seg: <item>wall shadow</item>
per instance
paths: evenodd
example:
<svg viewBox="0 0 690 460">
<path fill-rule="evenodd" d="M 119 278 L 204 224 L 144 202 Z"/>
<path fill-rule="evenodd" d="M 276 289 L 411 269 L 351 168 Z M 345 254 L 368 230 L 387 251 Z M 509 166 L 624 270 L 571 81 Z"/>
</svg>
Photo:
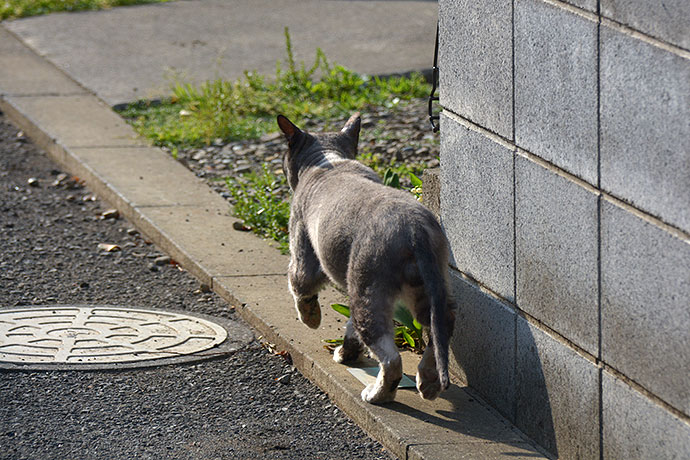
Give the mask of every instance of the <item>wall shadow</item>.
<svg viewBox="0 0 690 460">
<path fill-rule="evenodd" d="M 463 381 L 487 403 L 526 435 L 555 457 L 559 456 L 551 401 L 549 396 L 544 367 L 538 352 L 539 348 L 529 324 L 517 314 L 513 307 L 482 291 L 475 285 L 457 274 L 451 276 L 458 311 L 454 334 L 451 341 L 450 371 Z"/>
<path fill-rule="evenodd" d="M 543 458 L 544 454 L 530 440 L 520 433 L 509 423 L 494 411 L 480 398 L 466 387 L 453 384 L 438 397 L 450 403 L 452 410 L 439 410 L 434 413 L 422 411 L 397 400 L 384 406 L 388 409 L 438 427 L 459 434 L 458 443 L 483 441 L 501 443 L 507 450 L 501 454 L 508 456 Z M 509 450 L 512 446 L 516 450 Z"/>
</svg>

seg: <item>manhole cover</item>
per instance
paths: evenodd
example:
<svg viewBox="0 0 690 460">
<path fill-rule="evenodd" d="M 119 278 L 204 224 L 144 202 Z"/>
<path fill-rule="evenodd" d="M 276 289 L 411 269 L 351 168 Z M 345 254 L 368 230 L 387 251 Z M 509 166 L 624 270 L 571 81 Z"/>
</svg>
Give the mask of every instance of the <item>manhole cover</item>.
<svg viewBox="0 0 690 460">
<path fill-rule="evenodd" d="M 229 340 L 226 328 L 208 319 L 176 312 L 107 306 L 70 306 L 34 307 L 0 310 L 0 367 L 11 368 L 51 369 L 137 367 L 201 359 L 231 352 L 252 340 L 252 333 L 245 328 L 234 323 L 230 327 L 233 333 L 233 339 Z"/>
</svg>

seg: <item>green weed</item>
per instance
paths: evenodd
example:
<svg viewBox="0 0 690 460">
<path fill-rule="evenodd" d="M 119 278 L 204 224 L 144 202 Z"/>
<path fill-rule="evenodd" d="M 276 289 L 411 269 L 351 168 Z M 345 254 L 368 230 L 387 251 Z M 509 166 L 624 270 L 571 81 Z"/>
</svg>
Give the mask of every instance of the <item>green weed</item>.
<svg viewBox="0 0 690 460">
<path fill-rule="evenodd" d="M 119 6 L 127 6 L 141 4 L 167 2 L 172 0 L 5 0 L 0 2 L 0 20 L 12 19 L 45 14 L 56 12 L 71 12 L 87 10 L 94 10 L 107 9 Z"/>
<path fill-rule="evenodd" d="M 421 324 L 415 320 L 407 307 L 400 303 L 395 305 L 394 316 L 394 339 L 397 346 L 402 348 L 407 347 L 416 352 L 422 353 L 426 345 L 423 339 Z M 343 304 L 332 304 L 331 308 L 335 311 L 349 318 L 350 316 L 350 307 Z M 343 338 L 337 339 L 328 339 L 324 340 L 328 349 L 332 350 L 337 346 L 343 344 Z"/>
<path fill-rule="evenodd" d="M 281 252 L 287 253 L 289 245 L 288 240 L 288 227 L 290 206 L 289 202 L 281 198 L 282 192 L 287 186 L 284 176 L 274 174 L 265 163 L 260 173 L 252 172 L 243 175 L 241 179 L 226 178 L 226 183 L 234 201 L 234 215 L 241 219 L 246 227 L 260 236 L 277 241 Z"/>
<path fill-rule="evenodd" d="M 381 155 L 366 152 L 359 155 L 356 159 L 371 168 L 381 176 L 385 178 L 386 172 L 390 170 L 398 175 L 401 181 L 401 185 L 405 186 L 409 185 L 415 187 L 410 178 L 413 176 L 417 177 L 421 176 L 423 171 L 427 166 L 423 163 L 405 163 L 396 161 L 394 157 L 387 162 Z"/>
</svg>

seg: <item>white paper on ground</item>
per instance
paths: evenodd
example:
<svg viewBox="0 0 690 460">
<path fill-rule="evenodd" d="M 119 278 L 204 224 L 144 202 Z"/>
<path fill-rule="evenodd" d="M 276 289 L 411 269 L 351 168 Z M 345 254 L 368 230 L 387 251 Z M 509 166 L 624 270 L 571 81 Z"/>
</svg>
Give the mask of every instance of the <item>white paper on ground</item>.
<svg viewBox="0 0 690 460">
<path fill-rule="evenodd" d="M 379 371 L 379 367 L 369 367 L 367 368 L 348 368 L 347 370 L 356 378 L 362 383 L 366 386 L 375 382 Z M 404 374 L 397 388 L 415 388 L 416 386 L 413 380 Z"/>
</svg>

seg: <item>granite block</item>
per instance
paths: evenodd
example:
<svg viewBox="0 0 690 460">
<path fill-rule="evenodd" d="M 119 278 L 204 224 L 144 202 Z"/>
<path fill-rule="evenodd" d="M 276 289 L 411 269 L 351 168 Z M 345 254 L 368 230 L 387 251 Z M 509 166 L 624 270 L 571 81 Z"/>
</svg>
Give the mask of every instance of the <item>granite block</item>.
<svg viewBox="0 0 690 460">
<path fill-rule="evenodd" d="M 516 300 L 519 308 L 533 316 L 594 355 L 598 354 L 598 194 L 518 154 L 516 161 Z"/>
<path fill-rule="evenodd" d="M 515 394 L 514 378 L 515 340 L 515 311 L 495 298 L 483 292 L 475 285 L 451 270 L 451 281 L 457 306 L 456 325 L 451 341 L 449 365 L 451 372 L 457 374 L 461 379 L 478 392 L 503 415 L 510 420 L 515 420 L 514 406 Z"/>
<path fill-rule="evenodd" d="M 690 458 L 690 424 L 683 420 L 648 398 L 608 372 L 603 372 L 602 391 L 602 447 L 604 459 L 657 459 L 678 460 Z"/>
<path fill-rule="evenodd" d="M 513 176 L 513 152 L 510 147 L 460 123 L 444 113 L 441 117 L 441 161 L 444 166 L 441 170 L 441 219 L 450 243 L 452 265 L 479 281 L 501 296 L 510 300 L 514 299 Z"/>
<path fill-rule="evenodd" d="M 597 23 L 560 7 L 537 0 L 516 1 L 515 17 L 515 137 L 517 145 L 539 156 L 594 185 L 597 181 Z"/>
<path fill-rule="evenodd" d="M 517 323 L 516 379 L 517 413 L 516 426 L 558 458 L 599 458 L 599 369 L 592 363 L 561 342 L 518 316 Z"/>
<path fill-rule="evenodd" d="M 603 200 L 601 214 L 601 292 L 602 356 L 604 361 L 678 409 L 690 414 L 690 387 L 687 382 L 690 371 L 690 310 L 688 302 L 690 298 L 690 241 L 663 229 L 608 200 Z"/>
<path fill-rule="evenodd" d="M 621 199 L 686 232 L 690 232 L 690 145 L 690 123 L 687 118 L 690 105 L 690 60 L 608 27 L 601 26 L 601 187 Z"/>
<path fill-rule="evenodd" d="M 690 49 L 690 36 L 688 22 L 690 18 L 690 3 L 686 0 L 666 0 L 662 2 L 651 2 L 647 0 L 601 0 L 601 14 L 616 21 L 659 39 L 686 49 Z"/>
<path fill-rule="evenodd" d="M 440 102 L 443 107 L 485 128 L 506 138 L 513 139 L 512 86 L 512 0 L 491 0 L 479 2 L 468 0 L 440 0 L 439 5 L 440 36 L 439 57 L 440 77 Z"/>
</svg>

